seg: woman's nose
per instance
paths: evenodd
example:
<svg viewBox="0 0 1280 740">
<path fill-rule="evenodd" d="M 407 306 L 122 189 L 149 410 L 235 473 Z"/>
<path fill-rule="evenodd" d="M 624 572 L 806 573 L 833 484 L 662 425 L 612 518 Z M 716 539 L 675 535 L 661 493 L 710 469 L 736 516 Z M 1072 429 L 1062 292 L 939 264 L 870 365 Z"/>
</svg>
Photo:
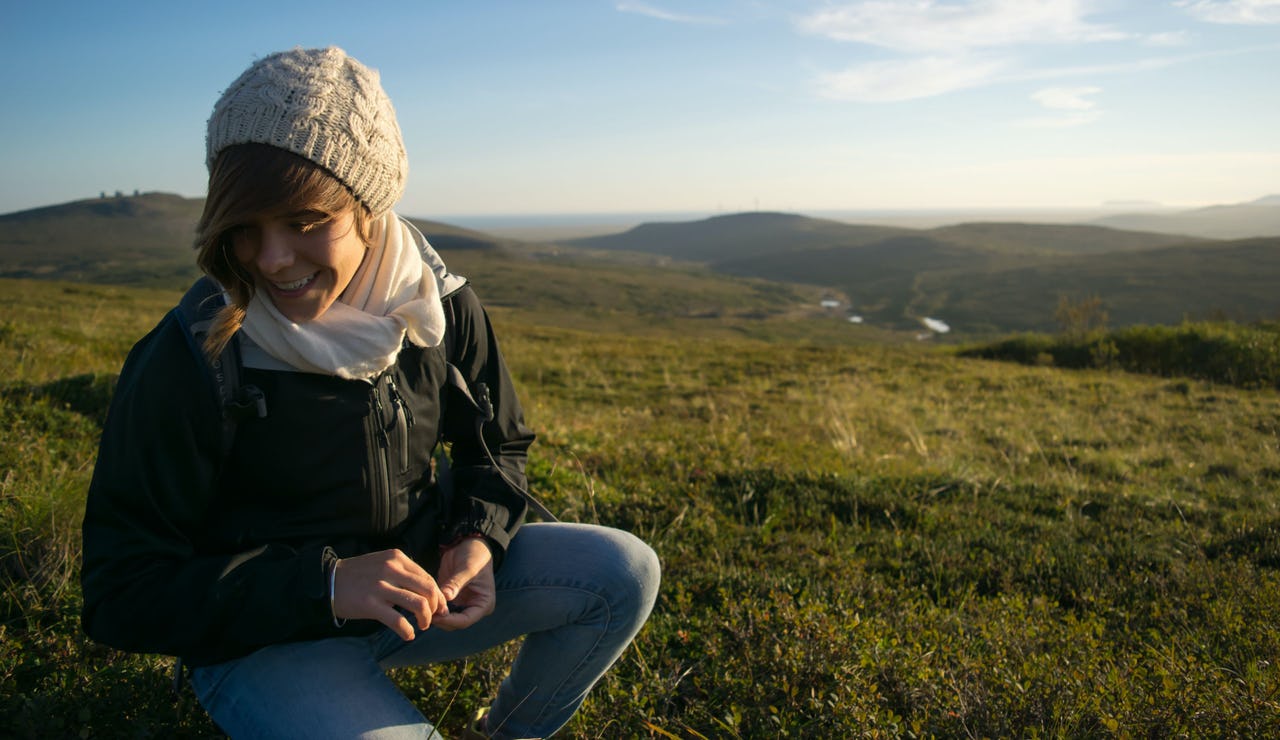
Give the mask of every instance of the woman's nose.
<svg viewBox="0 0 1280 740">
<path fill-rule="evenodd" d="M 255 260 L 260 273 L 267 276 L 276 274 L 281 270 L 290 267 L 294 260 L 294 253 L 287 234 L 284 230 L 270 227 L 262 228 L 260 236 L 260 241 Z"/>
</svg>

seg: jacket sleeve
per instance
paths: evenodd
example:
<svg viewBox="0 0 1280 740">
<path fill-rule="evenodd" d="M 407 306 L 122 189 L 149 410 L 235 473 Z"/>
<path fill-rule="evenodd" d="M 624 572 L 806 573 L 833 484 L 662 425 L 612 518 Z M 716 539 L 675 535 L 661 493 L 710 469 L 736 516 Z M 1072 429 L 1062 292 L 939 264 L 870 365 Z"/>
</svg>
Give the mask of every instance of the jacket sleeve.
<svg viewBox="0 0 1280 740">
<path fill-rule="evenodd" d="M 194 665 L 216 662 L 247 653 L 269 643 L 323 636 L 334 631 L 329 611 L 326 573 L 334 553 L 323 545 L 304 550 L 271 544 L 245 552 L 205 555 L 198 546 L 202 523 L 214 501 L 221 455 L 221 415 L 198 362 L 177 322 L 169 317 L 134 347 L 122 371 L 104 428 L 87 502 L 83 526 L 83 627 L 93 639 L 123 650 L 181 655 Z"/>
<path fill-rule="evenodd" d="M 443 542 L 474 533 L 483 534 L 495 549 L 495 558 L 499 561 L 526 516 L 527 504 L 516 488 L 527 489 L 527 480 L 524 472 L 528 449 L 536 437 L 524 422 L 522 408 L 487 315 L 475 293 L 467 286 L 446 299 L 446 312 L 450 329 L 445 341 L 449 361 L 459 369 L 474 395 L 482 382 L 487 387 L 494 415 L 492 420 L 477 426 L 481 419 L 473 406 L 455 391 L 446 399 L 443 427 L 445 439 L 451 443 L 451 464 L 454 482 L 454 496 Z M 485 453 L 485 445 L 493 457 Z"/>
</svg>

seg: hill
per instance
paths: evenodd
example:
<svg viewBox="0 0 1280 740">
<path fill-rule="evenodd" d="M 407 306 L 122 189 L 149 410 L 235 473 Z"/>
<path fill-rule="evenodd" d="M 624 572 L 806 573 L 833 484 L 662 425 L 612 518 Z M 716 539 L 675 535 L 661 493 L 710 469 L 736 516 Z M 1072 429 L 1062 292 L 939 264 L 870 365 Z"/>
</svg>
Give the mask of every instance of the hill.
<svg viewBox="0 0 1280 740">
<path fill-rule="evenodd" d="M 1148 250 L 1206 240 L 1184 236 L 1107 227 L 1098 225 L 1009 223 L 995 222 L 971 222 L 932 229 L 925 233 L 930 237 L 954 245 L 970 247 L 985 252 L 1014 255 L 1079 255 Z"/>
<path fill-rule="evenodd" d="M 721 216 L 690 222 L 667 222 L 642 224 L 620 234 L 569 240 L 562 242 L 567 245 L 584 248 L 657 254 L 688 261 L 714 263 L 724 260 L 776 254 L 795 250 L 843 246 L 857 246 L 905 234 L 911 230 L 889 227 L 856 225 L 786 213 L 755 212 Z"/>
<path fill-rule="evenodd" d="M 1246 203 L 1214 206 L 1172 213 L 1137 213 L 1119 214 L 1098 219 L 1092 223 L 1118 228 L 1162 232 L 1221 239 L 1233 239 L 1270 236 L 1280 236 L 1280 195 L 1271 195 Z"/>
<path fill-rule="evenodd" d="M 1176 324 L 1186 319 L 1227 318 L 1244 322 L 1280 317 L 1280 238 L 1273 237 L 1090 256 L 967 272 L 960 276 L 938 272 L 923 274 L 914 288 L 917 300 L 910 308 L 914 314 L 941 316 L 956 326 L 988 331 L 1049 331 L 1057 327 L 1054 315 L 1058 296 L 1080 299 L 1090 295 L 1100 298 L 1113 326 Z M 992 317 L 993 305 L 1007 313 L 997 318 Z"/>
<path fill-rule="evenodd" d="M 848 310 L 869 322 L 897 329 L 915 328 L 924 317 L 937 317 L 964 333 L 1053 328 L 1058 295 L 1103 297 L 1115 323 L 1178 322 L 1184 317 L 1224 313 L 1242 319 L 1271 318 L 1277 310 L 1272 287 L 1280 277 L 1270 242 L 1226 243 L 1169 234 L 1127 231 L 1094 225 L 998 223 L 969 223 L 925 230 L 857 226 L 787 214 L 752 213 L 681 224 L 664 223 L 641 226 L 619 235 L 572 241 L 597 248 L 634 249 L 704 261 L 713 272 L 826 286 L 848 297 Z"/>
<path fill-rule="evenodd" d="M 858 247 L 836 246 L 721 261 L 713 266 L 716 270 L 739 276 L 769 276 L 775 279 L 814 283 L 832 287 L 848 297 L 850 311 L 875 324 L 909 329 L 917 326 L 916 318 L 909 315 L 916 284 L 923 274 L 941 273 L 961 279 L 963 275 L 991 270 L 1004 259 L 980 250 L 946 243 L 923 235 L 893 237 Z"/>
<path fill-rule="evenodd" d="M 1274 318 L 1280 314 L 1280 294 L 1274 289 L 1280 279 L 1280 238 L 1203 243 L 1144 250 L 1058 256 L 1004 255 L 967 249 L 919 237 L 894 239 L 854 249 L 803 250 L 783 256 L 723 262 L 716 268 L 736 275 L 770 275 L 799 282 L 817 282 L 834 287 L 850 297 L 852 309 L 877 324 L 904 328 L 927 316 L 941 319 L 958 331 L 987 333 L 1055 329 L 1054 313 L 1060 295 L 1076 299 L 1093 294 L 1102 299 L 1114 326 L 1141 323 L 1176 323 L 1188 317 L 1226 316 L 1243 321 Z"/>
<path fill-rule="evenodd" d="M 192 247 L 195 226 L 203 208 L 203 200 L 164 193 L 146 193 L 137 195 L 89 199 L 0 215 L 0 277 L 20 278 L 24 277 L 122 285 L 177 286 L 190 282 L 197 274 Z M 410 219 L 438 247 L 453 250 L 511 250 L 513 241 L 442 223 L 421 219 Z"/>
<path fill-rule="evenodd" d="M 636 270 L 633 265 L 589 259 L 580 252 L 524 243 L 430 220 L 411 219 L 458 274 L 466 275 L 490 306 L 538 312 L 557 325 L 582 328 L 625 327 L 632 331 L 709 331 L 761 337 L 799 333 L 823 341 L 846 341 L 852 336 L 891 338 L 872 328 L 853 327 L 818 308 L 823 289 L 719 274 L 695 267 Z M 197 274 L 190 245 L 203 200 L 150 192 L 139 196 L 86 200 L 0 216 L 0 278 L 9 277 L 183 289 Z M 816 319 L 798 325 L 795 318 Z"/>
<path fill-rule="evenodd" d="M 591 249 L 640 252 L 717 265 L 755 258 L 769 258 L 809 250 L 831 250 L 855 248 L 903 237 L 933 240 L 940 247 L 961 247 L 979 252 L 1012 255 L 1084 254 L 1151 249 L 1199 240 L 1161 233 L 1127 231 L 1095 225 L 1002 223 L 968 223 L 925 230 L 886 226 L 862 225 L 785 213 L 750 212 L 687 222 L 646 223 L 619 234 L 562 241 L 567 245 Z"/>
<path fill-rule="evenodd" d="M 817 316 L 820 297 L 838 302 L 827 318 L 855 315 L 884 331 L 915 331 L 926 316 L 943 320 L 960 335 L 1054 328 L 1053 313 L 1060 295 L 1102 297 L 1115 324 L 1226 314 L 1242 320 L 1275 317 L 1276 307 L 1270 296 L 1280 277 L 1268 240 L 1249 244 L 1076 224 L 970 223 L 924 230 L 852 224 L 785 213 L 744 213 L 695 221 L 645 224 L 619 234 L 540 246 L 424 219 L 413 220 L 459 272 L 488 281 L 490 300 L 557 308 L 566 323 L 600 323 L 642 314 L 648 322 L 735 316 L 741 331 L 770 333 L 769 321 L 797 315 Z M 95 199 L 0 216 L 0 277 L 32 277 L 101 283 L 179 287 L 196 275 L 189 244 L 202 201 L 159 193 L 130 197 Z M 842 329 L 820 328 L 836 337 Z"/>
<path fill-rule="evenodd" d="M 540 317 L 540 321 L 560 327 L 597 331 L 618 331 L 640 336 L 677 334 L 683 336 L 733 336 L 772 340 L 782 337 L 803 338 L 820 343 L 847 343 L 851 341 L 898 342 L 903 338 L 882 327 L 850 326 L 842 314 L 821 308 L 820 301 L 831 292 L 823 287 L 717 273 L 694 266 L 642 267 L 584 257 L 573 251 L 531 254 L 499 250 L 452 250 L 443 246 L 440 251 L 452 271 L 466 276 L 487 306 Z"/>
<path fill-rule="evenodd" d="M 203 201 L 164 193 L 148 193 L 132 196 L 91 199 L 0 215 L 0 276 L 144 285 L 171 285 L 186 281 L 196 274 L 191 247 Z"/>
</svg>

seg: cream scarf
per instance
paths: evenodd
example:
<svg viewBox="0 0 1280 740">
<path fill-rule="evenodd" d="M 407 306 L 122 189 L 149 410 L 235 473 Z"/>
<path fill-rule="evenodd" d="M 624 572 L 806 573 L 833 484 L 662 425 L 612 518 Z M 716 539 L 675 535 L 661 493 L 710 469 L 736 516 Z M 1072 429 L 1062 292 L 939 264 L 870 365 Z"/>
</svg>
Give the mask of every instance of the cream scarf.
<svg viewBox="0 0 1280 740">
<path fill-rule="evenodd" d="M 352 379 L 372 379 L 394 363 L 406 337 L 415 346 L 428 347 L 439 345 L 445 333 L 445 319 L 435 267 L 441 260 L 416 228 L 390 211 L 374 225 L 373 242 L 347 288 L 327 310 L 314 320 L 296 324 L 284 316 L 262 291 L 257 291 L 247 307 L 242 329 L 251 341 L 272 357 L 297 370 Z"/>
</svg>

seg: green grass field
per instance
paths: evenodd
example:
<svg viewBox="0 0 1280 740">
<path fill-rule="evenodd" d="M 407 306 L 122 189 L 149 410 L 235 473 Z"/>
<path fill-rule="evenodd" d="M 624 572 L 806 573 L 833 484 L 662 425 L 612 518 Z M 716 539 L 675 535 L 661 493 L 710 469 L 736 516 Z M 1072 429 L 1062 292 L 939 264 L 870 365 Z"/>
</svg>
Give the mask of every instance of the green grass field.
<svg viewBox="0 0 1280 740">
<path fill-rule="evenodd" d="M 573 308 L 495 306 L 494 318 L 539 439 L 529 464 L 533 489 L 562 518 L 623 527 L 651 541 L 665 564 L 663 591 L 648 627 L 567 728 L 566 737 L 1265 737 L 1280 728 L 1280 394 L 1194 380 L 1000 363 L 885 342 L 842 343 L 809 320 L 773 314 L 754 323 L 735 312 L 720 317 L 635 315 L 572 320 Z M 201 737 L 215 734 L 190 695 L 170 696 L 167 659 L 122 654 L 88 643 L 77 627 L 79 514 L 113 377 L 129 347 L 177 298 L 176 292 L 0 280 L 0 640 L 0 733 L 23 737 Z M 512 655 L 510 647 L 472 660 L 395 674 L 407 694 L 450 735 L 486 697 Z"/>
</svg>

